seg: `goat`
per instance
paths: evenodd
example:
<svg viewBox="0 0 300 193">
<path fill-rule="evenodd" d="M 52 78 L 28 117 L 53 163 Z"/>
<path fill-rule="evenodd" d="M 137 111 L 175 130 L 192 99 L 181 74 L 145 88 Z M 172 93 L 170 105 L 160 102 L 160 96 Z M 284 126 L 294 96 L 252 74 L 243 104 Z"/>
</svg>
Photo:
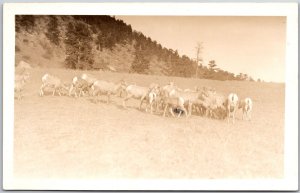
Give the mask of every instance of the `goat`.
<svg viewBox="0 0 300 193">
<path fill-rule="evenodd" d="M 251 118 L 251 112 L 253 107 L 253 103 L 251 99 L 252 98 L 247 97 L 249 98 L 245 98 L 245 99 L 240 101 L 239 105 L 239 109 L 242 108 L 243 115 L 242 117 L 243 121 L 246 117 L 246 120 L 249 120 L 250 122 Z"/>
<path fill-rule="evenodd" d="M 47 72 L 42 78 L 42 84 L 40 88 L 40 96 L 44 96 L 44 89 L 47 87 L 53 88 L 52 96 L 54 96 L 55 92 L 57 91 L 60 97 L 61 95 L 61 90 L 64 89 L 68 90 L 67 86 L 65 84 L 64 85 L 60 79 L 52 75 L 49 75 Z"/>
<path fill-rule="evenodd" d="M 98 96 L 102 94 L 108 95 L 107 96 L 107 103 L 111 102 L 110 101 L 110 96 L 113 95 L 117 94 L 118 91 L 122 89 L 125 89 L 125 85 L 124 81 L 120 81 L 118 84 L 111 82 L 109 82 L 101 80 L 98 80 L 94 82 L 91 88 L 93 92 L 93 96 Z"/>
<path fill-rule="evenodd" d="M 228 96 L 227 101 L 226 99 L 225 103 L 227 110 L 227 116 L 228 124 L 231 117 L 232 119 L 233 124 L 235 121 L 235 114 L 238 107 L 238 99 L 239 101 L 237 94 L 233 93 L 230 93 Z"/>
</svg>

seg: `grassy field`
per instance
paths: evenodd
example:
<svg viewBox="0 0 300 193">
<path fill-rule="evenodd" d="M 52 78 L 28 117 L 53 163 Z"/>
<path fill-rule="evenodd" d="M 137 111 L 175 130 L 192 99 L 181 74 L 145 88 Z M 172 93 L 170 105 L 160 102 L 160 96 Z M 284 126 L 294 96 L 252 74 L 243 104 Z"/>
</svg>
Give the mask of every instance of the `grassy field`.
<svg viewBox="0 0 300 193">
<path fill-rule="evenodd" d="M 183 118 L 163 117 L 159 114 L 152 115 L 137 109 L 138 105 L 137 100 L 132 99 L 128 101 L 128 109 L 122 109 L 122 100 L 117 97 L 112 97 L 112 104 L 102 102 L 95 104 L 87 97 L 77 99 L 65 96 L 38 96 L 42 75 L 47 72 L 60 77 L 63 81 L 70 82 L 73 76 L 79 75 L 84 71 L 76 71 L 60 69 L 32 69 L 30 79 L 24 90 L 24 96 L 22 100 L 15 100 L 14 159 L 14 175 L 19 178 L 83 178 L 87 179 L 106 178 L 168 178 L 172 179 L 183 178 L 215 179 L 226 178 L 283 178 L 284 100 L 284 84 L 247 82 L 201 80 L 197 79 L 188 79 L 176 77 L 150 76 L 134 74 L 125 74 L 106 72 L 88 72 L 101 79 L 115 81 L 123 79 L 130 83 L 146 86 L 153 82 L 163 85 L 173 80 L 180 88 L 194 88 L 194 86 L 210 86 L 216 89 L 218 93 L 226 95 L 231 92 L 236 92 L 240 98 L 251 97 L 254 103 L 251 122 L 241 120 L 242 112 L 238 111 L 236 124 L 229 124 L 224 120 L 216 120 L 194 115 L 187 119 Z"/>
</svg>

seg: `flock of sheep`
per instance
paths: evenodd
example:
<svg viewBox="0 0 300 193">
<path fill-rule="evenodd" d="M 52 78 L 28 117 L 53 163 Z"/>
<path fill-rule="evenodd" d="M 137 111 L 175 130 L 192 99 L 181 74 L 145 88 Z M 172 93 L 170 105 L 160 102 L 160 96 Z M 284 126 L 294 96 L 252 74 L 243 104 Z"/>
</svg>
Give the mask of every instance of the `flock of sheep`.
<svg viewBox="0 0 300 193">
<path fill-rule="evenodd" d="M 205 87 L 192 89 L 182 89 L 175 85 L 173 81 L 164 86 L 160 86 L 159 84 L 153 83 L 147 87 L 141 86 L 134 84 L 128 84 L 123 80 L 116 82 L 110 82 L 98 79 L 90 75 L 85 73 L 80 76 L 76 76 L 73 78 L 71 83 L 64 83 L 57 77 L 47 73 L 42 76 L 42 84 L 40 88 L 39 95 L 44 96 L 46 90 L 51 90 L 53 96 L 57 93 L 60 97 L 63 93 L 69 96 L 79 97 L 88 95 L 94 97 L 93 99 L 97 102 L 100 95 L 106 95 L 108 104 L 112 95 L 116 95 L 123 98 L 123 107 L 127 108 L 126 103 L 130 98 L 138 99 L 140 103 L 139 109 L 142 109 L 143 104 L 146 103 L 146 112 L 150 111 L 151 115 L 155 111 L 156 113 L 163 112 L 162 115 L 165 116 L 170 112 L 174 118 L 176 113 L 179 118 L 183 113 L 187 118 L 193 113 L 214 118 L 221 119 L 227 118 L 228 122 L 230 121 L 235 122 L 235 114 L 238 109 L 242 109 L 243 115 L 243 119 L 251 120 L 251 114 L 253 103 L 249 97 L 239 101 L 237 94 L 233 93 L 230 93 L 227 98 L 217 93 L 214 89 Z M 16 98 L 20 99 L 22 90 L 26 81 L 29 77 L 28 73 L 15 76 L 15 94 Z"/>
</svg>

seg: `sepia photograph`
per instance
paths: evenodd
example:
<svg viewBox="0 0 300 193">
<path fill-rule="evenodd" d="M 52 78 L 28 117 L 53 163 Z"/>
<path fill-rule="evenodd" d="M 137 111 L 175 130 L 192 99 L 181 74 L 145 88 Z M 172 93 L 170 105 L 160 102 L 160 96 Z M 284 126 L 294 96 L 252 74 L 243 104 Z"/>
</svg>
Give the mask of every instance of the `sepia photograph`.
<svg viewBox="0 0 300 193">
<path fill-rule="evenodd" d="M 298 89 L 291 91 L 298 84 L 297 69 L 297 39 L 297 4 L 273 4 L 263 7 L 268 14 L 255 13 L 253 7 L 233 4 L 251 12 L 245 14 L 215 13 L 222 4 L 194 5 L 200 9 L 199 15 L 192 4 L 182 4 L 188 8 L 180 12 L 180 5 L 170 4 L 170 11 L 162 11 L 169 4 L 114 4 L 105 3 L 93 5 L 79 4 L 56 4 L 42 5 L 34 4 L 28 11 L 25 4 L 5 4 L 3 26 L 9 28 L 3 34 L 11 40 L 3 40 L 4 58 L 4 88 L 9 85 L 8 91 L 11 95 L 4 96 L 4 113 L 10 118 L 4 119 L 7 125 L 4 131 L 4 147 L 9 149 L 4 155 L 4 185 L 9 189 L 91 189 L 111 189 L 138 190 L 158 189 L 178 190 L 183 188 L 196 190 L 241 189 L 272 189 L 272 183 L 277 182 L 273 189 L 298 189 L 293 180 L 297 178 L 297 146 L 287 149 L 292 144 L 297 145 L 297 98 Z M 241 187 L 235 184 L 235 180 L 253 182 Z M 143 8 L 145 13 L 130 11 L 129 7 Z M 287 178 L 291 179 L 292 186 L 281 185 Z M 266 181 L 265 186 L 255 185 L 256 180 Z M 194 183 L 189 186 L 178 186 L 177 182 Z M 228 185 L 215 186 L 223 179 Z M 74 10 L 62 12 L 68 6 Z M 205 14 L 204 9 L 210 10 L 212 14 Z M 108 6 L 115 11 L 104 11 Z M 279 5 L 283 12 L 271 12 L 278 10 Z M 157 181 L 158 185 L 152 185 L 152 181 Z M 207 181 L 206 187 L 200 185 Z M 74 11 L 81 6 L 81 11 Z"/>
</svg>

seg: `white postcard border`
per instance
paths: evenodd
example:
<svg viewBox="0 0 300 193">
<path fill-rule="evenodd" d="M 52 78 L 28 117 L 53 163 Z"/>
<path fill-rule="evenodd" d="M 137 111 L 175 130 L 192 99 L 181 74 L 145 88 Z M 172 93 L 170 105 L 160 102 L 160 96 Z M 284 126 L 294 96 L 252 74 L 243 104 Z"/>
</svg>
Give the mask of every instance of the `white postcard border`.
<svg viewBox="0 0 300 193">
<path fill-rule="evenodd" d="M 51 3 L 6 3 L 3 9 L 3 117 L 3 185 L 4 189 L 59 190 L 296 190 L 298 187 L 298 16 L 297 3 Z M 283 179 L 266 179 L 244 180 L 229 179 L 223 180 L 94 180 L 64 180 L 60 179 L 54 180 L 37 180 L 15 179 L 13 176 L 13 146 L 14 110 L 13 87 L 14 83 L 15 47 L 15 39 L 14 16 L 18 14 L 67 15 L 187 15 L 220 16 L 287 16 L 286 70 L 285 135 L 284 155 L 285 153 L 284 166 L 285 170 Z"/>
</svg>

